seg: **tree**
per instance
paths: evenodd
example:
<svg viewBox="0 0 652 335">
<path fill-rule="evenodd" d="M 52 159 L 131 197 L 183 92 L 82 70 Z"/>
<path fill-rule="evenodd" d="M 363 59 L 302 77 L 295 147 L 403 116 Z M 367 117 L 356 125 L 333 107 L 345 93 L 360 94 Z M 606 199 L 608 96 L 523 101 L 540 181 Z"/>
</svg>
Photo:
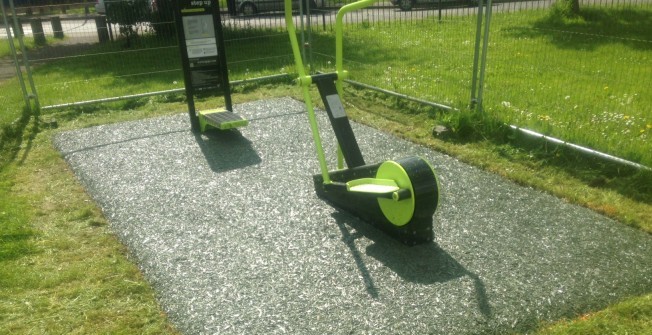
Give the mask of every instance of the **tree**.
<svg viewBox="0 0 652 335">
<path fill-rule="evenodd" d="M 565 18 L 571 18 L 579 16 L 580 12 L 579 0 L 557 0 L 552 8 L 554 14 L 560 15 Z"/>
<path fill-rule="evenodd" d="M 174 9 L 173 5 L 172 0 L 158 0 L 154 3 L 157 5 L 153 6 L 152 7 L 151 17 L 150 21 L 153 29 L 155 33 L 158 37 L 167 38 L 172 38 L 176 36 L 175 32 L 175 22 Z"/>
<path fill-rule="evenodd" d="M 580 10 L 579 1 L 580 0 L 564 0 L 568 2 L 569 2 L 570 10 L 572 15 L 576 16 L 579 15 Z"/>
<path fill-rule="evenodd" d="M 132 39 L 138 36 L 138 26 L 146 21 L 150 11 L 148 0 L 124 0 L 122 1 L 113 1 L 105 3 L 107 4 L 106 15 L 111 23 L 117 23 L 119 26 L 119 33 L 127 39 L 127 47 L 130 47 Z"/>
</svg>

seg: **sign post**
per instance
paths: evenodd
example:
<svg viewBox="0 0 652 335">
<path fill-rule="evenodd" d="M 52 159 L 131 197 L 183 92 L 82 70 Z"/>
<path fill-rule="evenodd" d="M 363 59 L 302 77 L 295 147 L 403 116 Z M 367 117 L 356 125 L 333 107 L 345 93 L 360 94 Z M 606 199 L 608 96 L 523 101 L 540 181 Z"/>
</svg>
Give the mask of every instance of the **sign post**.
<svg viewBox="0 0 652 335">
<path fill-rule="evenodd" d="M 233 113 L 227 66 L 219 7 L 217 0 L 176 0 L 175 16 L 184 77 L 185 87 L 192 129 L 203 131 L 210 127 L 224 130 L 247 125 L 248 121 Z M 226 108 L 222 109 L 200 111 L 196 111 L 194 99 L 197 92 L 215 90 L 223 94 Z"/>
</svg>

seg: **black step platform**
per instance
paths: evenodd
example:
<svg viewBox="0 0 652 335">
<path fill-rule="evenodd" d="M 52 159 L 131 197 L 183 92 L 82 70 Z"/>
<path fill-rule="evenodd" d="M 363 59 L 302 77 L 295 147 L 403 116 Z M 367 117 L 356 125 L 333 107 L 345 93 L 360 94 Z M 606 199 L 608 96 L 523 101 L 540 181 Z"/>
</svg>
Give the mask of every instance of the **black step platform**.
<svg viewBox="0 0 652 335">
<path fill-rule="evenodd" d="M 232 112 L 225 109 L 215 109 L 211 110 L 201 111 L 199 113 L 200 128 L 202 132 L 206 131 L 208 129 L 213 128 L 221 130 L 226 130 L 246 126 L 248 125 L 248 121 L 238 114 Z"/>
</svg>

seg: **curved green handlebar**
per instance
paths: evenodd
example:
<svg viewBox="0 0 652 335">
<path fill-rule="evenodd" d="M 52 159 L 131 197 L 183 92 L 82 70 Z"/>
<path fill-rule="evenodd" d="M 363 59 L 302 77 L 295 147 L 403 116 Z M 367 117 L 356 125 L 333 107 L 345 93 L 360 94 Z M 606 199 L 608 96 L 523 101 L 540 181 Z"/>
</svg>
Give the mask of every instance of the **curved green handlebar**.
<svg viewBox="0 0 652 335">
<path fill-rule="evenodd" d="M 352 11 L 364 8 L 379 0 L 361 0 L 341 7 L 336 16 L 335 33 L 336 31 L 336 41 L 335 45 L 336 53 L 335 57 L 336 59 L 336 72 L 338 75 L 338 79 L 336 83 L 336 87 L 341 97 L 342 93 L 342 82 L 345 77 L 343 67 L 343 19 L 344 15 Z"/>
<path fill-rule="evenodd" d="M 336 23 L 335 27 L 336 33 L 336 43 L 335 47 L 336 51 L 336 71 L 339 78 L 343 73 L 343 19 L 344 15 L 352 11 L 364 8 L 380 0 L 361 0 L 341 7 L 336 16 Z M 293 22 L 292 11 L 292 0 L 285 0 L 285 19 L 288 32 L 289 32 L 293 53 L 297 67 L 300 82 L 308 82 L 305 84 L 310 84 L 310 81 L 303 77 L 306 77 L 305 68 L 302 59 L 298 42 L 296 36 L 296 29 Z"/>
</svg>

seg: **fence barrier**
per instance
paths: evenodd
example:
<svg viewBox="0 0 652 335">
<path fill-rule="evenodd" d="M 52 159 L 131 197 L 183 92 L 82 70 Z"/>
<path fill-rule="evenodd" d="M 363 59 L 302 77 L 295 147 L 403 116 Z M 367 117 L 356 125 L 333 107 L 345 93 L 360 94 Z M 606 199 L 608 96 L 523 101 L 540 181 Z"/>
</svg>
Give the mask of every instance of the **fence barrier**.
<svg viewBox="0 0 652 335">
<path fill-rule="evenodd" d="M 560 138 L 652 166 L 652 159 L 639 152 L 652 152 L 652 119 L 650 115 L 652 78 L 651 51 L 652 0 L 579 0 L 582 16 L 566 20 L 558 16 L 563 9 L 552 0 L 512 1 L 494 1 L 491 5 L 491 27 L 482 37 L 487 42 L 486 75 L 481 96 L 483 109 L 520 128 L 527 128 L 551 138 Z M 168 0 L 157 0 L 155 9 L 145 0 L 145 6 L 137 10 L 132 6 L 140 0 L 106 0 L 107 12 L 99 15 L 88 2 L 66 5 L 19 8 L 9 14 L 8 27 L 0 27 L 0 43 L 10 34 L 34 39 L 37 44 L 52 43 L 47 52 L 29 53 L 29 61 L 36 68 L 35 83 L 44 110 L 86 102 L 174 91 L 183 87 L 180 62 L 172 61 L 178 52 L 174 34 L 174 26 Z M 345 63 L 355 76 L 349 83 L 402 98 L 450 109 L 468 105 L 476 94 L 472 76 L 477 49 L 473 40 L 483 32 L 477 31 L 479 6 L 464 1 L 416 0 L 411 10 L 402 10 L 391 1 L 379 1 L 375 7 L 347 15 L 344 21 L 351 28 L 344 39 L 364 41 L 368 50 L 354 49 L 345 55 Z M 262 10 L 244 15 L 243 8 L 222 9 L 230 76 L 235 81 L 248 81 L 278 75 L 287 75 L 293 64 L 283 16 L 280 12 Z M 297 27 L 303 28 L 302 39 L 312 71 L 331 71 L 333 64 L 331 34 L 339 2 L 317 0 L 302 8 L 305 15 L 296 15 Z M 82 56 L 98 66 L 85 70 L 89 76 L 81 80 L 38 75 L 40 66 L 55 61 L 71 68 Z M 91 80 L 118 87 L 114 97 L 104 92 L 87 92 L 85 83 Z M 154 93 L 142 91 L 137 82 L 142 81 L 155 82 Z M 136 68 L 128 66 L 130 59 L 144 59 L 147 66 Z M 387 66 L 394 58 L 399 66 Z M 386 45 L 401 52 L 383 49 Z M 46 36 L 57 37 L 49 43 Z M 109 71 L 101 64 L 111 64 Z M 121 8 L 130 12 L 119 13 Z"/>
</svg>

